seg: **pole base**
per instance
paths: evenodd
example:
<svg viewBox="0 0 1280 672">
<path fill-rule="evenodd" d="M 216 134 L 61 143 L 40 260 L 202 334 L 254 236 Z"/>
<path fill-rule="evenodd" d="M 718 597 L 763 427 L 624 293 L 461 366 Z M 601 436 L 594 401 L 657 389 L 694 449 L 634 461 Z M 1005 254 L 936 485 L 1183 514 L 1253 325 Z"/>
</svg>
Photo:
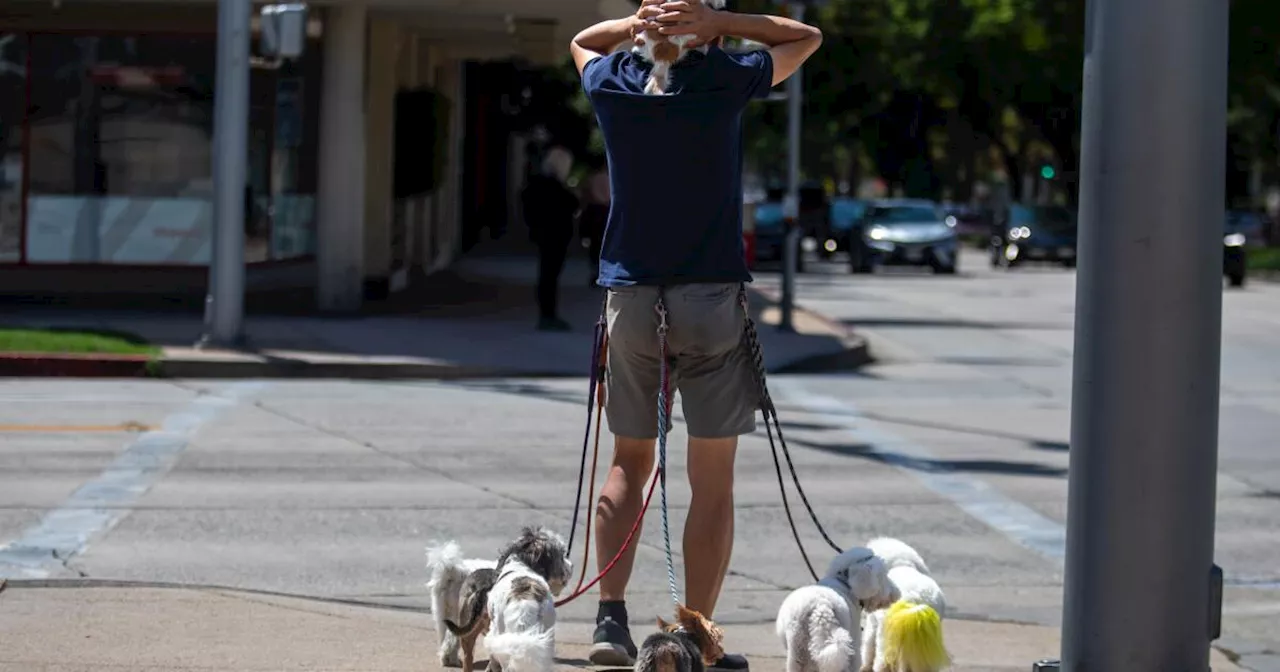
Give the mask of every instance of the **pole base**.
<svg viewBox="0 0 1280 672">
<path fill-rule="evenodd" d="M 247 337 L 242 334 L 235 337 L 229 341 L 223 341 L 214 337 L 208 333 L 204 333 L 196 342 L 193 346 L 196 350 L 219 349 L 226 349 L 239 350 L 246 349 L 249 344 Z"/>
<path fill-rule="evenodd" d="M 1060 672 L 1061 668 L 1061 664 L 1060 660 L 1052 659 L 1043 659 L 1033 664 L 1032 672 Z"/>
</svg>

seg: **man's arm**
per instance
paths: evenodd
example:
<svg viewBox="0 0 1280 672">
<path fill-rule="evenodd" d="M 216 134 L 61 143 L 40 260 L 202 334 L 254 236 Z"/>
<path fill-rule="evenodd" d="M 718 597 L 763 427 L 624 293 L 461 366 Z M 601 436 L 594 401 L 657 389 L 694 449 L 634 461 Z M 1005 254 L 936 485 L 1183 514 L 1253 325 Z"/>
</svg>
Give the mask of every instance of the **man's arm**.
<svg viewBox="0 0 1280 672">
<path fill-rule="evenodd" d="M 773 86 L 778 85 L 797 71 L 801 66 L 821 45 L 823 37 L 819 29 L 788 18 L 769 15 L 740 14 L 729 12 L 716 12 L 721 15 L 721 34 L 735 36 L 761 43 L 768 46 L 773 63 Z"/>
<path fill-rule="evenodd" d="M 584 30 L 573 38 L 570 49 L 580 76 L 588 63 L 594 59 L 603 56 L 612 51 L 619 45 L 632 40 L 635 30 L 644 22 L 634 15 L 624 18 L 604 21 Z"/>
</svg>

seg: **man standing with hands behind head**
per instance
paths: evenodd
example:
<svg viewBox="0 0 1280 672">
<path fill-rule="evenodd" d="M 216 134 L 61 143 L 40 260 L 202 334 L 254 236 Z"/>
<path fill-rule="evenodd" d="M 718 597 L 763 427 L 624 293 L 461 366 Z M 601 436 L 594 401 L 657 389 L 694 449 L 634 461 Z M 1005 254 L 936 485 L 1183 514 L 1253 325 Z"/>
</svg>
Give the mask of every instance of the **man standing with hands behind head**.
<svg viewBox="0 0 1280 672">
<path fill-rule="evenodd" d="M 739 297 L 750 280 L 742 245 L 742 114 L 749 101 L 766 97 L 772 87 L 790 77 L 822 43 L 819 30 L 786 18 L 715 11 L 698 0 L 643 0 L 636 15 L 595 25 L 576 35 L 570 47 L 605 140 L 609 166 L 612 206 L 602 245 L 598 283 L 606 289 L 609 344 L 605 410 L 615 441 L 614 459 L 597 508 L 597 562 L 601 570 L 618 551 L 641 507 L 645 481 L 654 467 L 659 379 L 658 303 L 666 308 L 672 388 L 680 391 L 689 437 L 687 468 L 692 497 L 684 531 L 685 601 L 690 608 L 712 617 L 730 560 L 734 528 L 733 481 L 738 436 L 753 432 L 759 401 L 751 360 L 740 344 L 746 319 Z M 601 598 L 590 662 L 599 665 L 632 665 L 636 655 L 624 599 L 636 552 L 634 543 L 600 584 Z M 652 65 L 627 50 L 613 51 L 645 31 L 694 36 L 693 45 L 707 45 L 707 52 L 692 51 L 672 68 L 667 95 L 643 94 Z M 724 36 L 736 36 L 764 44 L 768 48 L 734 55 L 720 49 Z M 748 670 L 745 658 L 727 653 L 711 670 Z"/>
</svg>

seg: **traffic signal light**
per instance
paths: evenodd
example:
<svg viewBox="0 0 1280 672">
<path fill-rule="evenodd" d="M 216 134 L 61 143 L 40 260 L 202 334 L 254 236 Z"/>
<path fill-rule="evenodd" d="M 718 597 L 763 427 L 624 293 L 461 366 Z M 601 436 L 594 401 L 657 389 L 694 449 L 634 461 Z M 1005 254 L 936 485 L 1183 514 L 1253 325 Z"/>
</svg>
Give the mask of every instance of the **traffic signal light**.
<svg viewBox="0 0 1280 672">
<path fill-rule="evenodd" d="M 1040 170 L 1041 177 L 1046 180 L 1052 180 L 1056 175 L 1056 170 L 1051 164 L 1044 164 Z"/>
</svg>

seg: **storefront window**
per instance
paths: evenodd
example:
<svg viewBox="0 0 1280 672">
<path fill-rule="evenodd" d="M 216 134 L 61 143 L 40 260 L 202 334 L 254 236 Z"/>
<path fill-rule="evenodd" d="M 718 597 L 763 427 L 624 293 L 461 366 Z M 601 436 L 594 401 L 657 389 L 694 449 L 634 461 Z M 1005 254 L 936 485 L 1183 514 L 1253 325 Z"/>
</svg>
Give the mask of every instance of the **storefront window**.
<svg viewBox="0 0 1280 672">
<path fill-rule="evenodd" d="M 27 209 L 27 262 L 38 263 L 205 264 L 210 258 L 211 200 L 211 153 L 214 68 L 214 42 L 207 37 L 91 36 L 33 34 L 30 38 L 32 84 L 31 89 L 29 197 Z"/>
<path fill-rule="evenodd" d="M 315 254 L 315 196 L 317 191 L 321 65 L 321 45 L 319 39 L 310 39 L 302 56 L 297 62 L 287 62 L 272 72 L 273 91 L 271 164 L 272 216 L 270 251 L 272 259 L 279 260 Z"/>
<path fill-rule="evenodd" d="M 21 260 L 22 224 L 23 152 L 26 88 L 26 39 L 24 35 L 0 32 L 0 264 L 16 263 Z"/>
<path fill-rule="evenodd" d="M 211 258 L 213 215 L 212 153 L 216 43 L 213 36 L 31 34 L 28 38 L 30 61 L 25 258 L 28 263 L 72 263 L 205 265 Z M 305 60 L 276 69 L 255 66 L 251 75 L 247 174 L 244 187 L 246 258 L 249 263 L 308 255 L 314 252 L 314 205 L 318 127 L 319 43 L 313 40 Z M 7 96 L 9 82 L 0 71 L 0 122 L 7 122 L 12 106 L 21 119 L 23 95 Z M 0 126 L 6 153 L 11 136 Z"/>
</svg>

